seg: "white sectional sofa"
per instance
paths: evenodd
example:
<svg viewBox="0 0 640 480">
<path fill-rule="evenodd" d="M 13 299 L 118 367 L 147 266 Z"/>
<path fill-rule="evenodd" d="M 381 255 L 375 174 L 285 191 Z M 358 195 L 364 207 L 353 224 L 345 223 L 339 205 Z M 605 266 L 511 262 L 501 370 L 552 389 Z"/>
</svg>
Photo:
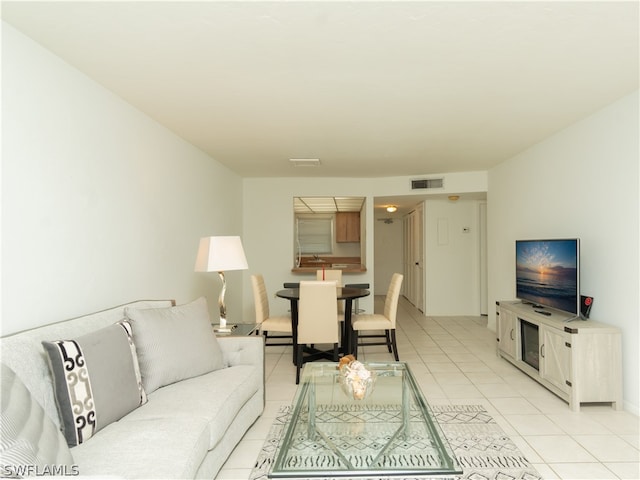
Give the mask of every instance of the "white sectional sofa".
<svg viewBox="0 0 640 480">
<path fill-rule="evenodd" d="M 261 414 L 264 407 L 264 345 L 261 337 L 215 337 L 211 328 L 204 298 L 176 307 L 171 301 L 142 301 L 4 337 L 1 341 L 2 377 L 2 431 L 0 441 L 1 476 L 35 476 L 48 473 L 123 478 L 214 478 L 243 435 Z"/>
</svg>

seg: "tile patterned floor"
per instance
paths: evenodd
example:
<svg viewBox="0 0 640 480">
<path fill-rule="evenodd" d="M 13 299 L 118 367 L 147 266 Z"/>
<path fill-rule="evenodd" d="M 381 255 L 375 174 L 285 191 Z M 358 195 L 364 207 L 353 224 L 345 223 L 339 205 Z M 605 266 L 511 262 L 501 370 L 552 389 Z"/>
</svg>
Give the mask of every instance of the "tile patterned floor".
<svg viewBox="0 0 640 480">
<path fill-rule="evenodd" d="M 486 317 L 425 317 L 402 298 L 398 310 L 397 337 L 400 359 L 408 362 L 428 401 L 432 404 L 482 404 L 546 479 L 640 479 L 640 463 L 639 418 L 627 412 L 617 411 L 606 405 L 583 406 L 579 413 L 572 412 L 567 404 L 495 354 L 495 333 L 486 329 Z M 263 415 L 248 432 L 229 458 L 216 478 L 220 480 L 247 479 L 280 405 L 291 403 L 295 390 L 295 368 L 291 362 L 291 347 L 271 347 L 266 348 L 266 407 Z M 359 359 L 390 361 L 392 357 L 383 345 L 360 349 Z M 375 297 L 375 311 L 382 307 L 383 297 Z"/>
</svg>

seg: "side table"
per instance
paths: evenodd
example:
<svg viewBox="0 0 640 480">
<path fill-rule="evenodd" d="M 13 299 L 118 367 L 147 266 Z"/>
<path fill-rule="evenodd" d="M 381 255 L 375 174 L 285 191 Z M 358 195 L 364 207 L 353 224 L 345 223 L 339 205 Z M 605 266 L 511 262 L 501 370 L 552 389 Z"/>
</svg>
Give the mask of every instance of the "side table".
<svg viewBox="0 0 640 480">
<path fill-rule="evenodd" d="M 250 324 L 239 324 L 227 325 L 227 329 L 230 329 L 230 331 L 219 331 L 220 325 L 218 324 L 212 324 L 213 329 L 216 336 L 246 336 L 254 334 L 254 333 L 258 327 L 258 325 L 254 323 Z"/>
</svg>

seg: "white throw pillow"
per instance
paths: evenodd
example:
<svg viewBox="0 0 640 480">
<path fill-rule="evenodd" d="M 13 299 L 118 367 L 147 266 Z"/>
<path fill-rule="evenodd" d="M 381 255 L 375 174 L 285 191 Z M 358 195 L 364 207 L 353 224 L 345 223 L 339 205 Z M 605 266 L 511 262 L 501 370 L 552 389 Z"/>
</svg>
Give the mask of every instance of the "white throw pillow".
<svg viewBox="0 0 640 480">
<path fill-rule="evenodd" d="M 206 299 L 202 297 L 188 304 L 166 308 L 138 309 L 129 307 L 124 310 L 131 323 L 138 356 L 143 385 L 147 395 L 163 386 L 185 379 L 201 375 L 223 367 L 223 356 L 210 322 Z"/>
</svg>

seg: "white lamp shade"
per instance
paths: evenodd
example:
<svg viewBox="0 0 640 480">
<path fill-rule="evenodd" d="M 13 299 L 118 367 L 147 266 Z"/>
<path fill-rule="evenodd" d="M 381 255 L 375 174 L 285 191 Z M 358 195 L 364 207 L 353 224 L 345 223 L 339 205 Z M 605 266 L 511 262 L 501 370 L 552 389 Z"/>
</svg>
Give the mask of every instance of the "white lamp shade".
<svg viewBox="0 0 640 480">
<path fill-rule="evenodd" d="M 196 260 L 195 267 L 195 272 L 210 272 L 214 271 L 218 272 L 234 270 L 243 270 L 248 269 L 247 261 L 245 256 L 240 237 L 238 236 L 216 236 L 201 238 Z"/>
</svg>

